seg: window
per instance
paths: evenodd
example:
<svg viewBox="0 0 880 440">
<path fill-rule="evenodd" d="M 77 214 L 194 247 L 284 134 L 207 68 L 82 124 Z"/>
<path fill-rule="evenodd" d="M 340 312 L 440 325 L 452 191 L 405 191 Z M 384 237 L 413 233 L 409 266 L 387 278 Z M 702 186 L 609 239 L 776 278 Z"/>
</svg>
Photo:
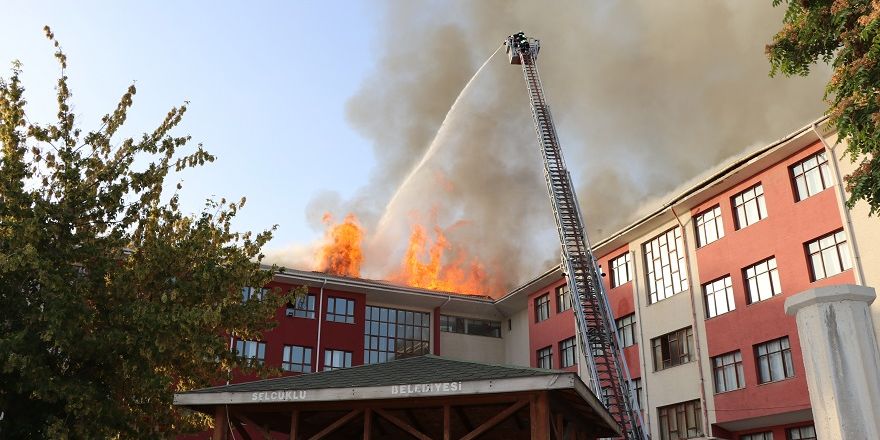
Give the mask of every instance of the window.
<svg viewBox="0 0 880 440">
<path fill-rule="evenodd" d="M 445 332 L 466 334 L 471 335 L 501 338 L 501 323 L 496 321 L 459 317 L 447 315 L 440 315 L 440 331 Z M 508 320 L 508 329 L 512 330 L 512 320 Z"/>
<path fill-rule="evenodd" d="M 755 346 L 756 357 L 758 366 L 759 383 L 764 383 L 782 380 L 794 376 L 794 372 L 790 347 L 789 339 L 787 336 L 779 339 L 769 341 Z"/>
<path fill-rule="evenodd" d="M 744 277 L 746 281 L 746 287 L 748 294 L 749 304 L 765 300 L 774 296 L 782 293 L 775 257 L 751 265 L 744 270 Z"/>
<path fill-rule="evenodd" d="M 312 372 L 312 348 L 293 345 L 286 345 L 283 350 L 282 363 L 282 369 L 286 371 L 297 372 Z"/>
<path fill-rule="evenodd" d="M 613 391 L 611 387 L 601 387 L 601 400 L 606 407 L 610 405 L 611 402 L 615 402 L 615 396 Z"/>
<path fill-rule="evenodd" d="M 255 363 L 262 364 L 265 358 L 265 343 L 257 341 L 236 340 L 236 355 L 240 358 Z"/>
<path fill-rule="evenodd" d="M 709 318 L 726 313 L 735 309 L 735 304 L 731 279 L 730 275 L 723 278 L 706 284 L 703 287 L 706 304 L 706 308 L 707 318 Z"/>
<path fill-rule="evenodd" d="M 791 428 L 787 430 L 787 436 L 788 440 L 816 440 L 817 438 L 813 424 L 808 426 L 801 427 L 795 428 Z"/>
<path fill-rule="evenodd" d="M 268 290 L 264 288 L 244 287 L 242 289 L 242 304 L 252 299 L 262 301 L 267 291 Z"/>
<path fill-rule="evenodd" d="M 539 297 L 534 300 L 535 310 L 535 316 L 536 322 L 540 322 L 549 319 L 549 303 L 550 301 L 549 294 L 546 294 Z"/>
<path fill-rule="evenodd" d="M 567 283 L 560 286 L 555 289 L 556 294 L 557 306 L 557 313 L 570 309 L 572 305 L 571 300 L 571 293 Z"/>
<path fill-rule="evenodd" d="M 712 362 L 714 374 L 715 392 L 720 393 L 745 387 L 741 353 L 738 349 L 737 351 L 717 356 L 712 358 Z"/>
<path fill-rule="evenodd" d="M 687 278 L 685 266 L 684 248 L 681 229 L 676 227 L 644 244 L 643 249 L 645 254 L 647 283 L 649 294 L 649 302 L 653 303 L 667 298 L 686 289 L 687 285 Z"/>
<path fill-rule="evenodd" d="M 736 216 L 736 229 L 742 229 L 767 217 L 767 212 L 762 184 L 759 184 L 744 191 L 733 197 L 733 203 Z"/>
<path fill-rule="evenodd" d="M 835 275 L 852 268 L 852 262 L 844 233 L 842 230 L 826 235 L 806 244 L 809 255 L 812 273 L 812 280 L 814 281 Z"/>
<path fill-rule="evenodd" d="M 575 338 L 571 337 L 562 341 L 559 344 L 560 362 L 560 367 L 563 368 L 574 366 L 577 363 Z"/>
<path fill-rule="evenodd" d="M 537 368 L 552 369 L 552 346 L 548 346 L 537 351 L 536 355 L 537 359 L 536 364 Z"/>
<path fill-rule="evenodd" d="M 661 440 L 674 440 L 698 437 L 703 436 L 700 399 L 662 407 L 658 407 L 659 428 Z"/>
<path fill-rule="evenodd" d="M 720 205 L 715 207 L 700 214 L 695 217 L 695 223 L 697 239 L 697 246 L 702 247 L 719 239 L 724 237 L 724 231 L 721 214 Z"/>
<path fill-rule="evenodd" d="M 832 185 L 832 181 L 829 167 L 825 152 L 821 151 L 813 155 L 794 165 L 791 169 L 791 173 L 796 189 L 796 200 L 800 201 L 818 193 Z"/>
<path fill-rule="evenodd" d="M 611 268 L 611 278 L 610 282 L 612 288 L 617 287 L 631 281 L 632 277 L 632 269 L 631 254 L 628 252 L 620 256 L 610 260 L 609 264 Z"/>
<path fill-rule="evenodd" d="M 368 364 L 382 363 L 396 359 L 427 354 L 430 346 L 430 313 L 419 312 L 372 306 L 367 306 L 365 315 L 364 350 L 364 362 Z"/>
<path fill-rule="evenodd" d="M 640 409 L 644 409 L 642 397 L 642 382 L 640 378 L 636 378 L 631 380 L 630 385 L 630 391 L 632 396 L 631 399 L 636 401 Z"/>
<path fill-rule="evenodd" d="M 354 315 L 354 309 L 355 301 L 350 299 L 330 297 L 328 300 L 326 319 L 327 321 L 347 323 L 353 324 L 355 322 Z"/>
<path fill-rule="evenodd" d="M 742 435 L 738 438 L 741 440 L 773 440 L 773 434 L 770 430 L 765 432 L 755 433 L 744 435 Z"/>
<path fill-rule="evenodd" d="M 286 316 L 291 317 L 295 317 L 313 319 L 315 318 L 315 313 L 316 299 L 315 295 L 300 295 L 295 297 L 293 304 L 288 304 L 286 311 Z"/>
<path fill-rule="evenodd" d="M 616 324 L 618 337 L 618 341 L 622 348 L 634 345 L 636 340 L 635 337 L 635 314 L 634 313 L 622 317 L 616 320 Z"/>
<path fill-rule="evenodd" d="M 661 370 L 674 366 L 686 363 L 691 361 L 691 354 L 693 351 L 693 335 L 691 326 L 683 329 L 663 335 L 652 340 L 655 372 Z"/>
<path fill-rule="evenodd" d="M 329 371 L 338 369 L 351 367 L 352 363 L 352 352 L 332 349 L 324 349 L 324 371 Z"/>
</svg>

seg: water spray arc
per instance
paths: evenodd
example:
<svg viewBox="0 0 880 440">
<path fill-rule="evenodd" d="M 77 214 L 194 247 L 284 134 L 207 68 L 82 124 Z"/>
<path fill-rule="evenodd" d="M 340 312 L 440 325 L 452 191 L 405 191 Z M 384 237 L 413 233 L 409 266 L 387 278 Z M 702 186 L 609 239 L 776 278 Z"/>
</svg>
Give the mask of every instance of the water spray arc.
<svg viewBox="0 0 880 440">
<path fill-rule="evenodd" d="M 647 440 L 636 398 L 631 392 L 631 379 L 617 335 L 615 323 L 600 276 L 597 262 L 592 252 L 570 174 L 565 165 L 557 133 L 544 94 L 536 63 L 541 42 L 520 32 L 509 37 L 504 41 L 510 64 L 521 65 L 528 92 L 537 136 L 543 158 L 544 172 L 561 246 L 562 267 L 569 287 L 576 319 L 580 349 L 587 360 L 592 391 L 598 395 L 622 430 L 626 440 Z"/>
<path fill-rule="evenodd" d="M 504 45 L 502 44 L 492 53 L 478 69 L 463 88 L 452 104 L 434 137 L 422 157 L 410 171 L 403 180 L 389 200 L 384 211 L 377 224 L 376 231 L 376 236 L 381 235 L 387 225 L 394 207 L 403 190 L 409 185 L 412 180 L 421 170 L 435 154 L 443 143 L 450 127 L 450 123 L 459 107 L 460 102 L 466 97 L 479 76 L 484 69 L 500 50 Z"/>
</svg>

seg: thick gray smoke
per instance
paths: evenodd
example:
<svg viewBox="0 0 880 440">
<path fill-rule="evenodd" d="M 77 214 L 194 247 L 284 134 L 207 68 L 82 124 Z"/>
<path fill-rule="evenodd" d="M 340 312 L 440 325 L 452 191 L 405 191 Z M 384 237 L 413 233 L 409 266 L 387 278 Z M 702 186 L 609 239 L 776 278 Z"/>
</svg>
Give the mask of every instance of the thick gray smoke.
<svg viewBox="0 0 880 440">
<path fill-rule="evenodd" d="M 557 261 L 557 244 L 524 84 L 519 67 L 508 65 L 502 49 L 477 79 L 448 124 L 436 154 L 402 192 L 390 211 L 388 224 L 376 225 L 394 191 L 429 147 L 453 101 L 476 69 L 506 36 L 521 30 L 542 41 L 539 67 L 592 238 L 596 240 L 631 221 L 640 205 L 747 147 L 776 139 L 820 116 L 825 75 L 794 79 L 768 78 L 764 47 L 781 23 L 782 8 L 773 10 L 769 1 L 561 1 L 398 2 L 385 3 L 384 37 L 377 46 L 378 67 L 348 104 L 349 122 L 372 142 L 379 165 L 372 182 L 356 200 L 314 206 L 333 210 L 339 219 L 349 210 L 358 214 L 374 237 L 366 250 L 365 275 L 381 277 L 396 263 L 409 234 L 409 222 L 415 215 L 427 223 L 435 206 L 435 219 L 442 227 L 465 220 L 449 232 L 450 240 L 482 258 L 508 287 L 546 270 Z M 319 209 L 307 215 L 320 219 Z"/>
</svg>

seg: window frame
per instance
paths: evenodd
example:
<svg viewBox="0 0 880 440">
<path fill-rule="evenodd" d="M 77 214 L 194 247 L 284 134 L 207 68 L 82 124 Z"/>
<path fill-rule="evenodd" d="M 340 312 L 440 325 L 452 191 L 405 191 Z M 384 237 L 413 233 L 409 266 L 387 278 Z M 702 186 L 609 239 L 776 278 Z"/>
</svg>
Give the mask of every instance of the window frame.
<svg viewBox="0 0 880 440">
<path fill-rule="evenodd" d="M 694 224 L 697 248 L 701 248 L 707 245 L 724 238 L 725 234 L 721 209 L 721 205 L 717 204 L 694 216 Z M 714 228 L 714 239 L 709 240 L 708 230 L 710 223 Z M 713 214 L 711 218 L 708 217 L 709 214 Z"/>
<path fill-rule="evenodd" d="M 733 391 L 745 388 L 745 383 L 743 366 L 742 361 L 742 355 L 740 349 L 726 353 L 720 354 L 711 358 L 711 365 L 713 373 L 713 381 L 715 394 L 719 394 Z M 731 388 L 727 388 L 728 380 L 731 375 L 734 381 L 734 386 Z"/>
<path fill-rule="evenodd" d="M 786 440 L 816 440 L 818 437 L 815 430 L 815 425 L 810 424 L 798 427 L 788 428 L 786 430 Z M 812 431 L 812 436 L 808 432 L 805 437 L 805 435 L 803 432 L 804 429 L 808 429 Z M 793 435 L 797 431 L 797 438 Z"/>
<path fill-rule="evenodd" d="M 324 348 L 324 362 L 322 371 L 329 371 L 352 367 L 352 360 L 353 352 L 345 350 L 329 348 Z M 338 366 L 334 364 L 336 354 L 341 354 L 342 366 Z M 327 362 L 329 358 L 330 362 Z"/>
<path fill-rule="evenodd" d="M 832 232 L 816 238 L 805 243 L 804 247 L 810 271 L 810 278 L 812 282 L 835 276 L 853 268 L 853 260 L 844 229 L 839 229 Z M 837 272 L 829 274 L 826 257 L 831 258 L 833 254 Z M 817 256 L 821 263 L 822 275 L 820 278 L 816 268 L 816 260 Z M 832 239 L 833 243 L 829 246 L 824 247 L 822 240 Z M 815 245 L 815 251 L 812 249 Z"/>
<path fill-rule="evenodd" d="M 727 275 L 702 285 L 704 304 L 706 311 L 706 319 L 713 318 L 736 310 L 735 299 L 731 275 Z M 723 302 L 725 307 L 725 311 L 719 312 L 719 305 Z M 710 286 L 713 290 L 710 292 Z M 718 300 L 723 298 L 723 301 Z"/>
<path fill-rule="evenodd" d="M 643 243 L 642 248 L 646 268 L 645 275 L 649 305 L 653 304 L 671 297 L 688 289 L 688 279 L 686 255 L 686 248 L 684 244 L 683 229 L 679 226 L 675 226 Z M 666 279 L 667 271 L 670 279 Z"/>
<path fill-rule="evenodd" d="M 577 365 L 577 354 L 575 337 L 573 336 L 559 342 L 560 364 L 560 368 L 567 368 Z"/>
<path fill-rule="evenodd" d="M 240 359 L 249 363 L 255 363 L 261 365 L 265 362 L 266 342 L 258 340 L 247 340 L 235 338 L 235 355 Z M 248 354 L 251 350 L 249 348 L 252 344 L 254 347 L 253 357 Z"/>
<path fill-rule="evenodd" d="M 761 260 L 742 269 L 743 281 L 745 287 L 747 304 L 753 304 L 767 300 L 782 294 L 781 280 L 778 269 L 778 263 L 775 256 Z M 768 274 L 764 286 L 770 286 L 770 295 L 766 296 L 762 289 L 762 283 L 761 278 L 764 274 Z M 759 273 L 757 271 L 761 265 L 766 265 L 766 270 Z M 750 270 L 754 270 L 752 275 L 748 274 Z M 751 282 L 754 278 L 754 283 Z"/>
<path fill-rule="evenodd" d="M 563 312 L 572 308 L 571 293 L 567 282 L 555 288 L 555 296 L 557 305 L 556 310 L 557 314 Z"/>
<path fill-rule="evenodd" d="M 553 346 L 552 345 L 536 350 L 536 368 L 549 369 L 553 369 L 553 361 L 552 363 L 553 355 L 552 350 Z M 547 366 L 545 366 L 545 360 Z"/>
<path fill-rule="evenodd" d="M 731 205 L 733 209 L 734 217 L 735 230 L 740 230 L 757 223 L 768 217 L 768 212 L 762 182 L 758 183 L 738 193 L 731 197 Z M 749 209 L 746 205 L 754 201 L 758 218 L 753 221 L 749 221 Z M 751 193 L 752 197 L 748 199 L 743 198 L 747 193 Z M 760 194 L 756 193 L 760 189 Z"/>
<path fill-rule="evenodd" d="M 282 351 L 282 356 L 281 367 L 283 371 L 294 372 L 309 373 L 313 372 L 312 365 L 313 348 L 304 346 L 285 344 Z M 293 356 L 296 349 L 301 349 L 301 362 L 295 362 Z"/>
<path fill-rule="evenodd" d="M 257 288 L 249 286 L 245 287 L 242 287 L 242 298 L 241 303 L 243 304 L 253 299 L 257 301 L 262 301 L 265 297 L 268 292 L 268 288 Z"/>
<path fill-rule="evenodd" d="M 618 256 L 610 259 L 609 260 L 608 265 L 609 265 L 611 277 L 610 280 L 610 287 L 615 288 L 632 281 L 633 270 L 632 263 L 632 254 L 628 251 Z M 625 279 L 623 279 L 619 276 L 621 272 L 625 275 Z"/>
<path fill-rule="evenodd" d="M 620 348 L 624 348 L 635 345 L 638 343 L 636 336 L 636 321 L 635 312 L 622 316 L 614 321 L 620 346 Z M 628 334 L 630 339 L 625 338 Z"/>
<path fill-rule="evenodd" d="M 452 315 L 440 314 L 440 325 L 439 330 L 442 332 L 464 334 L 474 336 L 501 338 L 501 321 L 496 321 L 484 319 L 471 318 Z M 473 330 L 475 327 L 480 329 L 479 325 L 492 330 L 484 332 Z M 508 331 L 512 330 L 512 321 L 508 318 Z"/>
<path fill-rule="evenodd" d="M 316 307 L 317 299 L 316 295 L 308 294 L 295 298 L 293 303 L 289 304 L 285 311 L 285 315 L 288 317 L 308 319 L 315 319 L 316 315 Z M 300 304 L 300 300 L 304 300 L 304 304 Z"/>
<path fill-rule="evenodd" d="M 544 293 L 534 299 L 535 318 L 535 322 L 538 323 L 548 320 L 550 317 L 550 293 Z"/>
<path fill-rule="evenodd" d="M 792 184 L 795 203 L 805 200 L 826 190 L 834 185 L 834 180 L 831 175 L 830 165 L 824 149 L 816 152 L 793 164 L 789 168 L 789 174 Z M 814 171 L 818 172 L 819 185 L 821 189 L 815 190 L 815 188 L 811 189 L 810 180 L 807 176 L 807 174 Z M 814 159 L 816 160 L 816 164 L 805 170 L 806 163 Z M 806 195 L 802 194 L 802 189 L 805 191 Z M 796 169 L 800 167 L 800 171 Z M 803 188 L 800 184 L 803 183 Z"/>
<path fill-rule="evenodd" d="M 643 386 L 641 377 L 631 379 L 630 391 L 635 397 L 636 402 L 640 410 L 644 410 L 643 402 L 642 398 Z"/>
<path fill-rule="evenodd" d="M 692 362 L 695 358 L 694 352 L 693 329 L 689 326 L 681 329 L 652 338 L 651 342 L 654 371 L 656 372 Z"/>
<path fill-rule="evenodd" d="M 795 377 L 795 372 L 793 358 L 791 352 L 791 346 L 789 336 L 784 336 L 754 345 L 753 349 L 754 351 L 758 384 L 763 384 L 782 381 Z M 774 376 L 774 355 L 779 353 L 779 364 L 782 368 L 782 377 Z M 779 349 L 775 351 L 770 351 L 769 345 L 778 343 Z M 767 367 L 766 371 L 769 376 L 765 378 L 763 366 L 765 362 Z M 761 354 L 762 348 L 766 348 L 766 353 Z"/>
<path fill-rule="evenodd" d="M 764 431 L 762 432 L 757 432 L 746 434 L 740 435 L 739 440 L 773 440 L 773 431 Z"/>
<path fill-rule="evenodd" d="M 659 438 L 663 440 L 682 439 L 700 437 L 704 435 L 704 428 L 702 425 L 702 403 L 699 399 L 689 400 L 690 401 L 680 402 L 675 404 L 662 406 L 657 408 Z M 683 433 L 679 425 L 684 421 Z M 670 422 L 674 422 L 674 429 Z"/>
<path fill-rule="evenodd" d="M 379 306 L 367 305 L 365 309 L 364 330 L 364 364 L 384 363 L 393 360 L 422 355 L 430 353 L 431 329 L 431 314 L 426 312 Z"/>
<path fill-rule="evenodd" d="M 356 324 L 355 312 L 356 302 L 354 299 L 343 297 L 338 297 L 330 296 L 327 300 L 327 308 L 325 312 L 325 321 L 349 324 Z M 340 314 L 338 303 L 341 302 L 344 304 L 344 310 Z"/>
</svg>

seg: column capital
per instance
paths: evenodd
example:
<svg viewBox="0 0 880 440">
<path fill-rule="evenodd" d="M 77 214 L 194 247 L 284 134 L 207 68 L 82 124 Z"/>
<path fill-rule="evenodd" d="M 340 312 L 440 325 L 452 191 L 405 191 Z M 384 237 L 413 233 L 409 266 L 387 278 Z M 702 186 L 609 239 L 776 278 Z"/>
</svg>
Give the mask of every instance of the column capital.
<svg viewBox="0 0 880 440">
<path fill-rule="evenodd" d="M 876 293 L 874 288 L 864 286 L 848 284 L 842 285 L 835 285 L 810 289 L 787 298 L 784 305 L 785 313 L 794 316 L 800 310 L 811 305 L 823 303 L 827 303 L 843 301 L 859 301 L 864 302 L 869 306 L 876 298 Z"/>
</svg>

